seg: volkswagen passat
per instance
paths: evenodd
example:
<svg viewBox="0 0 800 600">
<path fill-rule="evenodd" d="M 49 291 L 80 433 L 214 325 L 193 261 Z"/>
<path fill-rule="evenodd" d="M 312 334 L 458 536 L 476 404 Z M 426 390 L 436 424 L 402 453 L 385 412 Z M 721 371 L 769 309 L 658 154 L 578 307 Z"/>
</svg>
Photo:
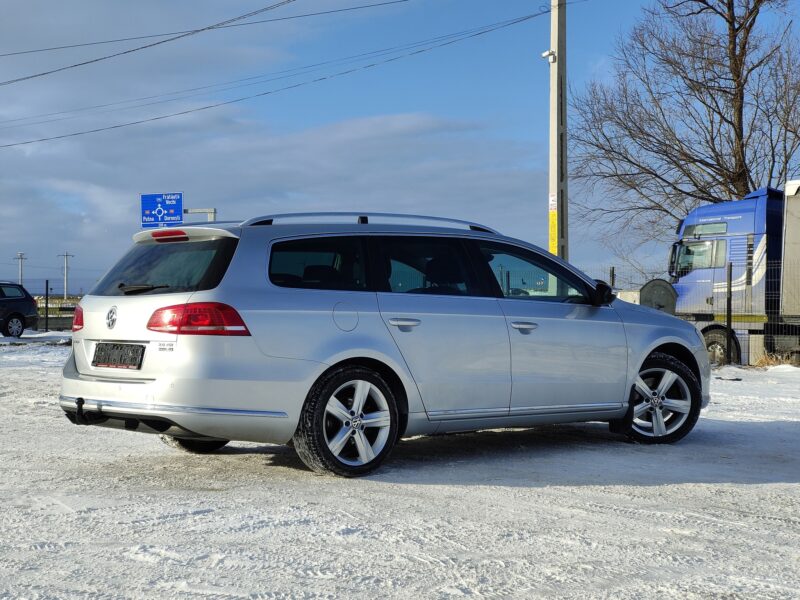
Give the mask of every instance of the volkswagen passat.
<svg viewBox="0 0 800 600">
<path fill-rule="evenodd" d="M 709 365 L 703 339 L 692 325 L 657 311 L 619 301 L 605 283 L 592 280 L 572 266 L 538 248 L 476 224 L 428 217 L 338 213 L 264 216 L 240 223 L 199 225 L 137 232 L 132 248 L 81 301 L 74 316 L 72 353 L 64 369 L 60 405 L 72 423 L 159 434 L 171 445 L 192 452 L 213 452 L 233 439 L 293 445 L 303 462 L 315 471 L 354 477 L 374 470 L 403 436 L 598 420 L 641 443 L 671 443 L 687 435 L 708 402 Z"/>
</svg>

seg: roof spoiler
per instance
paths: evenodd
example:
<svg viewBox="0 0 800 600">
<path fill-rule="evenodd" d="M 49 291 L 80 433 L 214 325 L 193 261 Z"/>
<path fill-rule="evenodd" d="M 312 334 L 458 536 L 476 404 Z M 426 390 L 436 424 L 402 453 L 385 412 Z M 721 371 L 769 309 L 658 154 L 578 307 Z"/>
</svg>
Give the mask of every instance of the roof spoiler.
<svg viewBox="0 0 800 600">
<path fill-rule="evenodd" d="M 219 238 L 226 237 L 238 239 L 238 235 L 226 229 L 216 227 L 202 226 L 188 226 L 186 227 L 169 227 L 155 228 L 141 231 L 133 235 L 133 241 L 136 243 L 160 243 Z"/>
</svg>

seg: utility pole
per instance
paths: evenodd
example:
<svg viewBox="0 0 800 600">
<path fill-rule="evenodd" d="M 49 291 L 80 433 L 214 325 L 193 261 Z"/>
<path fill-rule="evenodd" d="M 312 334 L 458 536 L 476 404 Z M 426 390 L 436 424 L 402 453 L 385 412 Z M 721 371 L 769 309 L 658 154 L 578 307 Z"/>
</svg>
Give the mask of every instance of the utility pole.
<svg viewBox="0 0 800 600">
<path fill-rule="evenodd" d="M 64 292 L 63 297 L 65 301 L 67 299 L 68 291 L 67 293 L 68 287 L 68 280 L 69 258 L 75 257 L 66 251 L 65 253 L 57 256 L 64 258 Z"/>
<path fill-rule="evenodd" d="M 551 13 L 551 49 L 543 53 L 542 57 L 547 59 L 550 65 L 549 166 L 549 252 L 566 260 L 568 256 L 568 191 L 567 180 L 568 176 L 567 165 L 567 113 L 566 98 L 567 94 L 566 9 L 566 0 L 552 0 Z"/>
<path fill-rule="evenodd" d="M 18 252 L 15 260 L 19 261 L 18 262 L 18 281 L 19 285 L 23 285 L 23 261 L 28 259 L 25 257 L 23 252 Z"/>
</svg>

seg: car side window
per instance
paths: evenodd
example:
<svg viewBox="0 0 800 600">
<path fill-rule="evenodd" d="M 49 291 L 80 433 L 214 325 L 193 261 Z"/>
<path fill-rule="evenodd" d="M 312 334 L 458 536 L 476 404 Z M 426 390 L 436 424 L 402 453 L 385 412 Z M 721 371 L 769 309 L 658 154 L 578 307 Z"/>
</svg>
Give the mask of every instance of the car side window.
<svg viewBox="0 0 800 600">
<path fill-rule="evenodd" d="M 533 252 L 505 244 L 479 241 L 477 245 L 481 256 L 490 270 L 504 297 L 513 299 L 561 302 L 589 303 L 586 287 L 580 279 L 559 265 Z"/>
<path fill-rule="evenodd" d="M 0 289 L 2 290 L 3 294 L 6 298 L 20 298 L 24 297 L 24 293 L 18 288 L 14 286 L 2 286 Z"/>
<path fill-rule="evenodd" d="M 273 284 L 282 287 L 295 288 L 358 291 L 367 289 L 364 244 L 360 237 L 332 236 L 285 241 L 273 244 L 269 264 L 269 278 Z"/>
<path fill-rule="evenodd" d="M 462 242 L 455 238 L 416 236 L 380 236 L 373 239 L 379 290 L 397 293 L 406 293 L 436 295 L 475 296 L 485 295 L 480 288 Z"/>
</svg>

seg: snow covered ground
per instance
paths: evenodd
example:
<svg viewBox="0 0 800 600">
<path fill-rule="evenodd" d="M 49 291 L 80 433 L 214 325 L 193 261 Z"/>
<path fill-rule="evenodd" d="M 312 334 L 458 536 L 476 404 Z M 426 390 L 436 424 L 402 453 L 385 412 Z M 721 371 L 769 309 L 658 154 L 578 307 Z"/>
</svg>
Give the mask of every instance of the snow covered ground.
<svg viewBox="0 0 800 600">
<path fill-rule="evenodd" d="M 236 444 L 215 456 L 192 456 L 170 449 L 151 436 L 70 425 L 56 404 L 60 368 L 70 349 L 56 343 L 63 337 L 0 346 L 0 598 L 173 598 L 380 598 L 518 597 L 615 598 L 800 597 L 800 369 L 779 367 L 768 370 L 725 368 L 714 373 L 711 405 L 690 437 L 672 447 L 649 447 L 625 443 L 598 424 L 551 427 L 520 431 L 497 431 L 403 441 L 379 473 L 358 481 L 316 476 L 307 471 L 289 447 Z"/>
</svg>

